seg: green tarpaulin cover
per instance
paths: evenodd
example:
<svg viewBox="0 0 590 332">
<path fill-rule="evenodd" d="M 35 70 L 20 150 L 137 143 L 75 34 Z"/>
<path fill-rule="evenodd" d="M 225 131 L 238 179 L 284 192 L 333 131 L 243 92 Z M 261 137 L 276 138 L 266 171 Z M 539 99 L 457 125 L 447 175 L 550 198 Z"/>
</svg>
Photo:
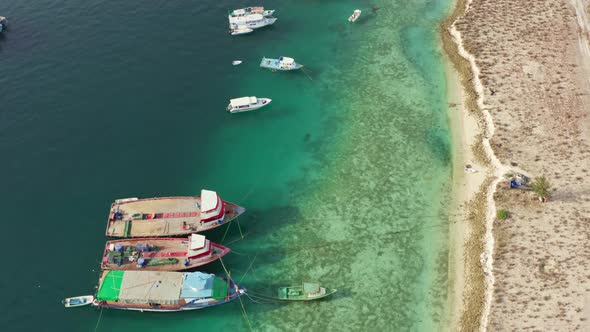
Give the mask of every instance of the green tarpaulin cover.
<svg viewBox="0 0 590 332">
<path fill-rule="evenodd" d="M 97 295 L 97 299 L 100 301 L 116 301 L 119 299 L 119 295 L 124 274 L 125 271 L 109 271 L 104 278 Z"/>
<path fill-rule="evenodd" d="M 228 288 L 227 282 L 215 276 L 214 280 L 212 297 L 216 300 L 224 300 L 227 295 L 228 291 L 227 286 Z"/>
</svg>

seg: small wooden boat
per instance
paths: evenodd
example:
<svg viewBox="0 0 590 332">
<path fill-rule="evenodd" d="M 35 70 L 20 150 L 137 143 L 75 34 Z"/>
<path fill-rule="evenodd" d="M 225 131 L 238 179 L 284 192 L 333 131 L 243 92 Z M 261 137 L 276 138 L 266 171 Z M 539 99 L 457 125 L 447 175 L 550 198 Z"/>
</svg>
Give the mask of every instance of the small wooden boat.
<svg viewBox="0 0 590 332">
<path fill-rule="evenodd" d="M 360 16 L 362 12 L 358 9 L 356 9 L 353 13 L 348 19 L 349 22 L 355 22 Z"/>
<path fill-rule="evenodd" d="M 304 282 L 302 286 L 280 287 L 278 291 L 278 299 L 282 300 L 297 301 L 305 301 L 314 300 L 326 297 L 333 294 L 338 290 L 334 289 L 327 289 L 323 287 L 320 287 L 320 283 L 310 282 Z"/>
<path fill-rule="evenodd" d="M 102 260 L 101 266 L 103 270 L 135 270 L 158 271 L 179 271 L 192 269 L 212 262 L 222 257 L 231 251 L 230 249 L 221 245 L 214 243 L 207 239 L 203 235 L 193 234 L 186 238 L 139 238 L 108 241 L 106 244 Z"/>
<path fill-rule="evenodd" d="M 274 71 L 278 70 L 285 71 L 301 69 L 303 65 L 296 63 L 293 58 L 281 56 L 279 59 L 275 59 L 263 57 L 260 64 L 260 68 L 261 67 L 270 69 Z"/>
<path fill-rule="evenodd" d="M 94 300 L 94 296 L 90 295 L 86 295 L 84 296 L 79 296 L 70 298 L 66 298 L 63 302 L 64 306 L 69 308 L 70 307 L 75 307 L 88 305 L 92 304 L 93 300 Z"/>
</svg>

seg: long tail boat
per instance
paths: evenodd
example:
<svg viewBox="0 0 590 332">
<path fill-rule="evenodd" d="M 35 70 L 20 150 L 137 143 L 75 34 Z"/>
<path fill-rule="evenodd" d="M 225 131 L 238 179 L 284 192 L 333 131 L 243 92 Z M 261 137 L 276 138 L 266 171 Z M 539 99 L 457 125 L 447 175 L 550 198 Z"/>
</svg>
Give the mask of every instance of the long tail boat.
<svg viewBox="0 0 590 332">
<path fill-rule="evenodd" d="M 159 237 L 188 235 L 209 230 L 222 225 L 234 219 L 243 213 L 245 209 L 235 204 L 223 201 L 215 191 L 201 190 L 201 196 L 177 197 L 168 197 L 141 199 L 135 198 L 118 199 L 111 206 L 107 224 L 106 235 L 110 237 Z"/>
<path fill-rule="evenodd" d="M 336 293 L 337 289 L 328 289 L 321 287 L 319 283 L 311 282 L 304 282 L 302 286 L 280 287 L 278 291 L 278 299 L 282 300 L 299 301 L 306 301 L 320 299 Z"/>
<path fill-rule="evenodd" d="M 187 238 L 139 238 L 108 241 L 105 247 L 101 266 L 103 270 L 135 270 L 158 271 L 179 271 L 192 269 L 209 263 L 214 261 L 228 253 L 230 249 L 221 245 L 214 243 L 207 239 L 203 235 L 193 234 Z"/>
<path fill-rule="evenodd" d="M 94 306 L 115 309 L 162 312 L 169 312 L 200 309 L 230 302 L 245 294 L 247 290 L 231 280 L 213 275 L 199 272 L 170 272 L 148 271 L 103 271 L 99 284 L 96 298 L 93 303 Z"/>
</svg>

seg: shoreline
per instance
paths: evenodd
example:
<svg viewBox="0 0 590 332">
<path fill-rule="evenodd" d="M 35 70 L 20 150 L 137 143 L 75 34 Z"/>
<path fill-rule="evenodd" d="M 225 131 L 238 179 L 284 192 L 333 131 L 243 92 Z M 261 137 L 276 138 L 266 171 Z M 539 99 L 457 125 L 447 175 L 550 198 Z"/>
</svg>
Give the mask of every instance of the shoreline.
<svg viewBox="0 0 590 332">
<path fill-rule="evenodd" d="M 453 331 L 459 330 L 464 331 L 485 330 L 493 288 L 492 259 L 494 244 L 492 229 L 495 213 L 493 195 L 503 169 L 490 146 L 489 139 L 493 134 L 493 122 L 489 114 L 485 112 L 483 105 L 483 88 L 478 76 L 479 70 L 475 64 L 475 58 L 463 48 L 460 34 L 455 27 L 455 23 L 468 11 L 471 0 L 456 0 L 448 16 L 440 25 L 440 37 L 442 41 L 443 59 L 447 78 L 448 114 L 453 144 L 453 207 L 454 215 L 449 226 L 450 237 L 449 252 L 449 289 L 448 304 L 449 318 L 447 322 L 447 329 Z M 478 173 L 466 173 L 463 167 L 470 164 Z M 481 299 L 482 291 L 485 295 L 485 301 Z"/>
</svg>

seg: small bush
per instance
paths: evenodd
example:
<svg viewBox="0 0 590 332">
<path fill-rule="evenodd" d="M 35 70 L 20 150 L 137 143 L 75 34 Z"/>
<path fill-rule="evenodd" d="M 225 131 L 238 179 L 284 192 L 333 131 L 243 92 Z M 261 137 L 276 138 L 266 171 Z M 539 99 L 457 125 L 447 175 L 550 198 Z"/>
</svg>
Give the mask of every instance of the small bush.
<svg viewBox="0 0 590 332">
<path fill-rule="evenodd" d="M 497 211 L 497 219 L 501 220 L 505 220 L 509 218 L 510 216 L 510 212 L 508 210 L 502 209 Z"/>
</svg>

